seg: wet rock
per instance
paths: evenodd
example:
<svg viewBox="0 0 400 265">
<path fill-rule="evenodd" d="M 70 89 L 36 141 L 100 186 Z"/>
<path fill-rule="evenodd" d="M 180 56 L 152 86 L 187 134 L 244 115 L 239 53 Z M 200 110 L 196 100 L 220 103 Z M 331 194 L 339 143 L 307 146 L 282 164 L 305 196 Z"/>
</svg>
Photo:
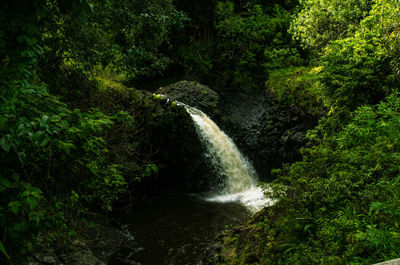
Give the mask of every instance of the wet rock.
<svg viewBox="0 0 400 265">
<path fill-rule="evenodd" d="M 186 104 L 199 109 L 203 111 L 209 115 L 209 116 L 214 117 L 218 114 L 218 106 L 219 98 L 218 94 L 207 86 L 206 86 L 194 81 L 179 81 L 179 82 L 163 87 L 156 91 L 156 93 L 164 95 L 169 98 Z"/>
<path fill-rule="evenodd" d="M 77 238 L 69 242 L 69 244 L 60 249 L 53 246 L 47 246 L 43 245 L 41 249 L 37 249 L 34 253 L 27 253 L 26 255 L 16 258 L 16 264 L 21 265 L 47 265 L 51 264 L 64 265 L 106 265 L 111 256 L 126 242 L 126 238 L 123 233 L 123 231 L 107 222 L 104 222 L 100 217 L 96 217 L 94 225 L 92 227 L 82 226 Z"/>
<path fill-rule="evenodd" d="M 201 261 L 198 265 L 210 265 L 217 264 L 217 261 L 219 261 L 219 255 L 222 251 L 223 243 L 224 238 L 229 235 L 227 231 L 222 231 L 214 240 L 209 246 L 206 250 L 203 257 Z"/>
<path fill-rule="evenodd" d="M 282 163 L 292 162 L 300 157 L 299 150 L 306 142 L 305 134 L 307 130 L 313 128 L 316 124 L 317 119 L 303 116 L 303 114 L 287 108 L 276 103 L 273 98 L 268 92 L 264 91 L 248 93 L 237 93 L 226 91 L 220 94 L 220 100 L 219 104 L 222 117 L 218 124 L 234 141 L 242 152 L 247 156 L 254 166 L 260 178 L 267 182 L 270 178 L 269 174 L 271 169 L 280 167 Z"/>
</svg>

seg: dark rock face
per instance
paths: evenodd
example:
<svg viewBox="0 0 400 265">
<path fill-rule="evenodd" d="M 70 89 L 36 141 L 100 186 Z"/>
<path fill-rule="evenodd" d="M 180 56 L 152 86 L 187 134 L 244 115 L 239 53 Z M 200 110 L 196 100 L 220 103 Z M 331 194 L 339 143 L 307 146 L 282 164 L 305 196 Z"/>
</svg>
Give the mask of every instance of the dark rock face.
<svg viewBox="0 0 400 265">
<path fill-rule="evenodd" d="M 176 100 L 197 108 L 203 111 L 208 115 L 231 137 L 242 152 L 253 164 L 259 175 L 262 180 L 267 181 L 270 179 L 270 169 L 281 167 L 281 163 L 293 161 L 299 158 L 299 149 L 306 144 L 305 134 L 307 130 L 313 128 L 316 124 L 316 120 L 310 117 L 303 117 L 301 113 L 296 113 L 286 107 L 275 104 L 273 99 L 266 91 L 246 93 L 240 93 L 230 90 L 221 90 L 218 94 L 208 87 L 193 81 L 182 81 L 160 88 L 157 93 L 162 94 L 171 99 Z"/>
<path fill-rule="evenodd" d="M 203 111 L 212 117 L 216 116 L 218 112 L 217 105 L 218 107 L 219 98 L 218 94 L 207 86 L 206 86 L 194 81 L 179 81 L 179 82 L 169 85 L 165 87 L 162 87 L 155 93 L 164 95 L 169 98 L 184 103 L 188 105 L 199 109 Z"/>
<path fill-rule="evenodd" d="M 279 167 L 284 162 L 290 162 L 299 158 L 299 150 L 306 142 L 305 136 L 307 130 L 313 128 L 316 121 L 311 121 L 291 111 L 275 104 L 273 99 L 265 91 L 259 93 L 247 94 L 220 93 L 220 109 L 222 114 L 222 118 L 219 122 L 220 127 L 232 138 L 239 148 L 249 159 L 253 164 L 262 180 L 269 180 L 269 174 L 271 169 Z"/>
</svg>

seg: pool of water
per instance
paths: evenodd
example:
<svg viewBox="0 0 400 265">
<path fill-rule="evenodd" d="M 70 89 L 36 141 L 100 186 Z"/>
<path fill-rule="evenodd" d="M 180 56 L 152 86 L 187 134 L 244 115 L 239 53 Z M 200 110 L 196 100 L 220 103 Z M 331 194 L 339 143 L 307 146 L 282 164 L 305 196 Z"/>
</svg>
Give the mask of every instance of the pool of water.
<svg viewBox="0 0 400 265">
<path fill-rule="evenodd" d="M 237 202 L 223 202 L 207 201 L 196 195 L 185 195 L 182 196 L 162 198 L 152 203 L 136 206 L 123 214 L 120 219 L 126 229 L 126 235 L 130 240 L 128 245 L 120 249 L 109 262 L 108 265 L 122 265 L 129 264 L 156 265 L 160 264 L 177 265 L 197 264 L 201 259 L 205 250 L 214 239 L 216 235 L 228 226 L 237 224 L 245 220 L 249 217 L 250 213 L 246 207 Z"/>
</svg>

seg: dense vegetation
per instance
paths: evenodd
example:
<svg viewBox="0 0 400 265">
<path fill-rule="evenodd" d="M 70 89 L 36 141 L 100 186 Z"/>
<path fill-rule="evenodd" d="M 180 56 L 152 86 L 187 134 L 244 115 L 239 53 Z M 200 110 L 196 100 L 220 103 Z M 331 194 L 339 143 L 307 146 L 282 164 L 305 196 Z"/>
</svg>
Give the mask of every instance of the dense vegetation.
<svg viewBox="0 0 400 265">
<path fill-rule="evenodd" d="M 398 92 L 399 78 L 398 57 L 400 51 L 398 33 L 400 29 L 399 19 L 400 11 L 398 1 L 324 1 L 309 0 L 300 2 L 301 11 L 294 17 L 289 30 L 308 52 L 311 60 L 308 71 L 313 77 L 291 77 L 282 70 L 271 75 L 269 85 L 279 99 L 287 100 L 295 106 L 304 105 L 308 110 L 312 105 L 306 105 L 303 97 L 295 98 L 299 84 L 306 83 L 301 92 L 310 95 L 318 95 L 329 111 L 320 121 L 318 127 L 308 133 L 309 146 L 302 149 L 302 160 L 273 171 L 276 178 L 268 187 L 267 195 L 276 200 L 276 204 L 255 218 L 240 232 L 234 230 L 225 242 L 225 248 L 218 259 L 221 263 L 238 264 L 371 264 L 399 257 L 400 241 L 398 184 L 400 175 L 400 143 L 400 96 Z M 308 70 L 303 68 L 301 75 Z"/>
<path fill-rule="evenodd" d="M 190 152 L 188 148 L 157 156 L 158 150 L 167 149 L 164 143 L 174 141 L 185 147 L 183 134 L 192 130 L 184 111 L 150 94 L 158 85 L 184 78 L 194 79 L 214 86 L 247 93 L 267 90 L 279 104 L 297 112 L 320 118 L 318 127 L 308 133 L 309 145 L 302 150 L 302 160 L 274 171 L 276 179 L 270 186 L 269 195 L 278 201 L 254 222 L 256 240 L 243 243 L 234 235 L 228 242 L 237 251 L 220 257 L 220 262 L 235 264 L 368 264 L 400 256 L 399 206 L 400 146 L 400 96 L 398 92 L 400 77 L 400 6 L 398 0 L 332 1 L 310 0 L 195 1 L 181 0 L 111 1 L 84 0 L 17 0 L 0 3 L 0 208 L 0 263 L 13 261 L 21 249 L 34 249 L 38 242 L 63 244 L 76 233 L 76 228 L 87 210 L 104 213 L 111 212 L 116 204 L 134 202 L 136 184 L 143 179 L 155 177 L 166 159 Z"/>
<path fill-rule="evenodd" d="M 184 14 L 175 10 L 169 1 L 149 1 L 145 3 L 68 1 L 39 1 L 2 1 L 0 11 L 1 81 L 0 101 L 0 220 L 0 238 L 1 264 L 7 260 L 14 263 L 22 250 L 31 251 L 40 245 L 53 244 L 63 247 L 70 237 L 74 237 L 86 211 L 104 213 L 111 212 L 115 203 L 126 205 L 139 200 L 143 193 L 138 192 L 137 184 L 141 179 L 154 178 L 165 164 L 181 163 L 170 158 L 178 157 L 177 153 L 193 152 L 193 148 L 183 144 L 188 132 L 195 133 L 184 110 L 151 95 L 128 86 L 131 79 L 156 75 L 164 69 L 170 60 L 158 50 L 166 41 L 173 30 L 179 30 L 186 19 Z M 175 143 L 181 149 L 175 150 L 167 143 Z M 135 24 L 138 28 L 126 28 Z M 184 155 L 190 161 L 190 155 Z"/>
</svg>

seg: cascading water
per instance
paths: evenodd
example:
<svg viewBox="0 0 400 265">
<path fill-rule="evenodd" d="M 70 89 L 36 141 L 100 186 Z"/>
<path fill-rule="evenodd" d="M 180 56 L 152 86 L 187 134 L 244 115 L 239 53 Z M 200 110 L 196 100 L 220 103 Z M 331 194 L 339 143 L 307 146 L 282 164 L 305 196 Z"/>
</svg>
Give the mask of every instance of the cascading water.
<svg viewBox="0 0 400 265">
<path fill-rule="evenodd" d="M 193 120 L 200 139 L 206 147 L 208 156 L 215 169 L 216 176 L 220 178 L 223 184 L 215 192 L 204 195 L 195 194 L 166 197 L 147 204 L 137 205 L 125 213 L 124 222 L 131 235 L 131 242 L 124 245 L 107 265 L 136 264 L 173 264 L 177 265 L 200 264 L 204 252 L 218 233 L 222 231 L 227 225 L 234 225 L 244 222 L 248 217 L 249 211 L 256 212 L 272 202 L 264 198 L 263 191 L 257 184 L 256 174 L 252 166 L 239 151 L 231 139 L 205 114 L 199 110 L 177 102 L 177 104 L 184 106 Z"/>
<path fill-rule="evenodd" d="M 195 108 L 182 104 L 185 107 L 195 124 L 197 132 L 202 142 L 205 144 L 207 151 L 216 173 L 221 179 L 223 184 L 221 189 L 215 194 L 206 198 L 207 200 L 224 202 L 233 201 L 239 201 L 255 212 L 270 203 L 264 196 L 263 192 L 261 187 L 257 186 L 257 177 L 255 171 L 249 162 L 240 152 L 232 140 L 203 112 Z"/>
</svg>

